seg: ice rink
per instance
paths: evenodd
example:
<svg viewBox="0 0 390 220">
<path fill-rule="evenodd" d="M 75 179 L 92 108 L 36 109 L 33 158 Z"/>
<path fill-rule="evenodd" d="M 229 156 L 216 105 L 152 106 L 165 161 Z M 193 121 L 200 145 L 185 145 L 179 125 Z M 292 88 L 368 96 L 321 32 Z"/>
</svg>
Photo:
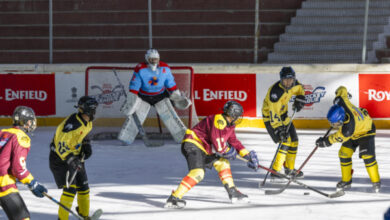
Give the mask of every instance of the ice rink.
<svg viewBox="0 0 390 220">
<path fill-rule="evenodd" d="M 276 189 L 281 186 L 267 182 L 264 188 L 259 188 L 259 183 L 264 179 L 265 170 L 254 171 L 246 167 L 245 163 L 239 160 L 232 161 L 232 171 L 235 183 L 239 190 L 249 196 L 250 204 L 231 204 L 215 170 L 207 170 L 204 180 L 185 195 L 187 206 L 181 210 L 170 210 L 162 208 L 172 190 L 176 189 L 182 178 L 188 173 L 186 162 L 180 151 L 180 145 L 168 139 L 163 147 L 146 148 L 140 139 L 130 146 L 122 146 L 117 140 L 101 141 L 93 141 L 93 155 L 86 163 L 91 191 L 91 213 L 101 207 L 104 212 L 101 219 L 143 220 L 148 219 L 158 220 L 167 219 L 203 220 L 214 219 L 226 220 L 231 219 L 263 219 L 282 220 L 304 219 L 327 220 L 374 220 L 383 219 L 383 214 L 390 205 L 390 130 L 378 130 L 376 140 L 376 151 L 382 183 L 382 191 L 377 194 L 370 192 L 371 184 L 364 166 L 363 160 L 359 159 L 357 151 L 353 156 L 353 164 L 354 172 L 352 189 L 341 197 L 331 199 L 292 183 L 288 189 L 279 195 L 264 195 L 264 189 Z M 327 193 L 334 193 L 336 184 L 341 178 L 338 151 L 341 145 L 337 144 L 325 149 L 319 148 L 304 168 L 305 178 L 300 181 Z M 49 145 L 56 127 L 37 128 L 34 133 L 31 150 L 27 162 L 27 166 L 37 180 L 47 186 L 50 195 L 59 200 L 62 191 L 56 188 L 48 163 Z M 272 141 L 264 129 L 242 130 L 238 130 L 238 137 L 249 150 L 255 150 L 258 154 L 261 164 L 268 167 L 274 155 L 277 146 Z M 34 220 L 57 219 L 58 206 L 47 198 L 36 198 L 23 184 L 17 184 Z M 314 148 L 314 143 L 317 138 L 325 134 L 326 130 L 297 130 L 300 141 L 296 163 L 297 169 Z M 0 208 L 0 219 L 8 219 Z M 310 191 L 310 195 L 303 194 Z M 72 215 L 69 219 L 75 219 Z"/>
</svg>

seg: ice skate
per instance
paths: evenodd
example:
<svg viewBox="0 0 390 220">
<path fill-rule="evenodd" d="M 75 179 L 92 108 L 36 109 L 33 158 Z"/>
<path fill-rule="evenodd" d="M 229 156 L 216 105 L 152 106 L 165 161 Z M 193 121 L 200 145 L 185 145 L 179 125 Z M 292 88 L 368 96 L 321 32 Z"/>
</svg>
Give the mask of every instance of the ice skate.
<svg viewBox="0 0 390 220">
<path fill-rule="evenodd" d="M 271 179 L 270 177 L 270 182 L 274 184 L 283 184 L 287 182 L 287 179 L 286 179 L 275 174 L 271 173 L 270 175 Z"/>
<path fill-rule="evenodd" d="M 301 171 L 298 172 L 298 174 L 296 169 L 291 169 L 293 170 L 286 168 L 284 168 L 285 172 L 285 173 L 288 177 L 292 177 L 295 178 L 300 179 L 304 178 L 304 173 Z"/>
<path fill-rule="evenodd" d="M 233 204 L 236 203 L 242 202 L 243 203 L 248 203 L 249 201 L 249 200 L 248 196 L 242 193 L 235 187 L 230 187 L 230 189 L 226 183 L 224 186 L 229 196 L 229 198 Z"/>
<path fill-rule="evenodd" d="M 164 208 L 179 209 L 181 209 L 185 207 L 186 205 L 186 201 L 173 196 L 174 195 L 170 195 L 170 196 L 167 200 L 165 205 Z"/>
<path fill-rule="evenodd" d="M 351 180 L 347 182 L 345 182 L 341 181 L 337 183 L 337 184 L 336 186 L 338 191 L 341 190 L 346 190 L 351 188 L 352 180 Z"/>
<path fill-rule="evenodd" d="M 371 184 L 373 184 L 373 192 L 378 193 L 380 192 L 381 186 L 381 182 L 376 182 Z"/>
</svg>

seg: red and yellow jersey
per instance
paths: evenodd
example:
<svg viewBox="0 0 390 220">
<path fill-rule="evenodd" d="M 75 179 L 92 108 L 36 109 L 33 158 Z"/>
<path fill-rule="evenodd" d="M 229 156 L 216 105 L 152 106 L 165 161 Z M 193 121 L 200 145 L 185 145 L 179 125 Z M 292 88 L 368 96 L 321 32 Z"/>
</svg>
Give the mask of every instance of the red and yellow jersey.
<svg viewBox="0 0 390 220">
<path fill-rule="evenodd" d="M 53 143 L 55 146 L 55 151 L 62 160 L 65 160 L 67 156 L 71 153 L 75 155 L 79 155 L 81 151 L 81 146 L 83 140 L 92 129 L 92 122 L 86 122 L 80 115 L 75 113 L 71 115 L 67 118 L 57 127 L 56 132 L 53 139 Z"/>
<path fill-rule="evenodd" d="M 271 126 L 274 128 L 284 125 L 289 125 L 290 119 L 287 114 L 288 110 L 288 103 L 293 95 L 306 95 L 303 86 L 297 80 L 294 86 L 288 90 L 287 90 L 282 86 L 280 81 L 278 81 L 269 88 L 267 94 L 264 99 L 263 103 L 262 112 L 264 122 L 270 122 Z"/>
<path fill-rule="evenodd" d="M 2 129 L 0 132 L 0 197 L 5 196 L 13 192 L 18 192 L 16 181 L 18 180 L 23 183 L 26 184 L 30 183 L 34 178 L 27 169 L 26 164 L 26 159 L 30 149 L 30 145 L 31 141 L 28 135 L 23 131 L 16 127 L 6 129 Z"/>
<path fill-rule="evenodd" d="M 191 129 L 187 129 L 183 142 L 189 142 L 194 144 L 209 156 L 216 153 L 221 154 L 225 153 L 228 148 L 228 144 L 236 149 L 242 157 L 249 153 L 242 144 L 237 138 L 235 134 L 235 126 L 229 126 L 226 120 L 222 114 L 211 115 L 207 117 L 201 121 L 195 126 Z"/>
<path fill-rule="evenodd" d="M 344 86 L 340 86 L 336 91 L 336 98 L 334 99 L 334 103 L 343 107 L 346 115 L 346 119 L 342 125 L 337 132 L 329 136 L 328 139 L 331 144 L 338 142 L 345 142 L 350 139 L 355 140 L 366 136 L 375 135 L 376 130 L 373 122 L 367 111 L 365 109 L 361 109 L 352 104 L 349 100 L 347 90 Z"/>
</svg>

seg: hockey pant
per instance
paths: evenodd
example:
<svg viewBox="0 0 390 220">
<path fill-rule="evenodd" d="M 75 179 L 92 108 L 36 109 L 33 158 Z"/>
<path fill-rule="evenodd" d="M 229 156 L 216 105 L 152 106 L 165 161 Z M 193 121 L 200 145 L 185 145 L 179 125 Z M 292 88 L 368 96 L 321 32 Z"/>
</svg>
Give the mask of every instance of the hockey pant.
<svg viewBox="0 0 390 220">
<path fill-rule="evenodd" d="M 378 166 L 375 155 L 375 147 L 374 136 L 365 137 L 355 140 L 349 140 L 342 145 L 339 151 L 339 155 L 342 177 L 342 182 L 349 182 L 352 178 L 352 156 L 358 145 L 360 149 L 359 157 L 363 159 L 368 174 L 372 183 L 380 182 L 380 178 L 378 168 Z"/>
<path fill-rule="evenodd" d="M 6 214 L 9 220 L 28 220 L 30 219 L 30 215 L 28 210 L 22 198 L 18 192 L 14 192 L 2 197 L 0 197 L 0 204 L 2 208 Z"/>
<path fill-rule="evenodd" d="M 205 168 L 211 168 L 210 164 L 215 168 L 223 185 L 228 185 L 230 188 L 235 186 L 232 175 L 229 160 L 222 158 L 218 158 L 213 155 L 207 155 L 201 150 L 191 143 L 184 143 L 182 146 L 182 153 L 186 158 L 189 169 L 189 173 L 183 178 L 180 184 L 176 190 L 172 194 L 172 195 L 181 199 L 184 195 L 198 183 L 203 180 L 205 173 Z"/>
</svg>

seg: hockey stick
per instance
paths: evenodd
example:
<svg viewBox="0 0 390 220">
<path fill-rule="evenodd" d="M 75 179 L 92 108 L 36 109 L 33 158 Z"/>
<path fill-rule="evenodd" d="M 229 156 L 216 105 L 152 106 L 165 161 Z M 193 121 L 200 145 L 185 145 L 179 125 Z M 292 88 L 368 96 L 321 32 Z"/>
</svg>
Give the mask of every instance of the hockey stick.
<svg viewBox="0 0 390 220">
<path fill-rule="evenodd" d="M 291 178 L 286 175 L 275 171 L 259 164 L 258 163 L 258 168 L 260 168 L 272 173 L 278 176 L 289 180 L 307 189 L 311 190 L 320 194 L 326 197 L 331 198 L 336 198 L 344 195 L 346 193 L 342 190 L 340 190 L 330 194 L 326 193 L 315 188 L 307 185 L 293 178 Z M 237 158 L 244 161 L 248 162 L 247 160 L 238 156 Z"/>
<path fill-rule="evenodd" d="M 275 153 L 272 161 L 269 168 L 271 169 L 273 165 L 276 158 L 278 152 L 281 146 L 282 142 L 281 140 L 280 142 L 277 149 Z M 292 122 L 294 117 L 295 117 L 296 110 L 294 110 L 289 124 L 288 125 L 286 131 L 288 131 Z M 269 174 L 269 172 L 267 172 L 262 183 L 258 186 L 262 187 L 264 186 L 266 181 Z"/>
<path fill-rule="evenodd" d="M 72 176 L 69 181 L 69 176 L 70 174 L 69 169 L 66 173 L 66 187 L 69 188 L 72 182 L 73 182 L 78 171 L 78 168 L 72 175 Z M 81 160 L 82 164 L 84 161 L 85 155 L 83 152 Z"/>
<path fill-rule="evenodd" d="M 150 147 L 157 147 L 165 145 L 163 140 L 153 140 L 149 139 L 136 113 L 133 113 L 132 116 L 137 127 L 145 145 L 145 146 Z M 118 75 L 115 69 L 113 69 L 114 74 L 123 92 L 125 97 L 127 98 L 127 94 L 122 83 L 121 83 Z"/>
<path fill-rule="evenodd" d="M 50 200 L 54 202 L 58 205 L 60 206 L 68 212 L 77 218 L 77 219 L 84 220 L 85 218 L 77 214 L 67 207 L 60 202 L 49 195 L 47 193 L 43 192 L 43 195 L 50 199 Z M 95 220 L 99 219 L 103 212 L 102 209 L 99 209 L 95 211 L 91 217 L 88 219 Z"/>
<path fill-rule="evenodd" d="M 287 184 L 283 187 L 277 190 L 265 190 L 265 194 L 268 195 L 273 195 L 282 193 L 282 192 L 288 188 L 291 182 L 291 180 L 289 180 Z M 318 144 L 309 155 L 296 172 L 297 175 L 303 168 L 316 151 L 318 148 Z M 332 130 L 332 127 L 330 127 L 327 131 L 323 138 L 326 138 L 331 130 Z M 291 177 L 294 178 L 294 177 L 295 176 Z"/>
</svg>

